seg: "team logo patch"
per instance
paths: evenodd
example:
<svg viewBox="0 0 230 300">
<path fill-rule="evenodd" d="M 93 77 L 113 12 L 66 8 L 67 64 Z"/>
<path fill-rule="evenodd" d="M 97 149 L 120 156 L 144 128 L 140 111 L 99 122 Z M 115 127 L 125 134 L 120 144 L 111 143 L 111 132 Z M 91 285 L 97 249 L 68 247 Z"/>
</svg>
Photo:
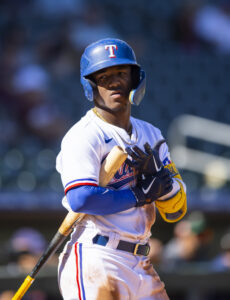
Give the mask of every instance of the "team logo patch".
<svg viewBox="0 0 230 300">
<path fill-rule="evenodd" d="M 167 157 L 163 160 L 163 164 L 164 166 L 170 164 L 171 162 L 171 160 Z"/>
<path fill-rule="evenodd" d="M 105 45 L 105 50 L 109 51 L 109 58 L 116 58 L 115 52 L 113 51 L 117 50 L 117 45 L 113 44 L 114 45 Z"/>
<path fill-rule="evenodd" d="M 123 164 L 115 174 L 113 178 L 108 185 L 110 187 L 114 189 L 123 189 L 126 187 L 134 186 L 135 184 L 135 178 L 133 169 L 124 162 Z"/>
</svg>

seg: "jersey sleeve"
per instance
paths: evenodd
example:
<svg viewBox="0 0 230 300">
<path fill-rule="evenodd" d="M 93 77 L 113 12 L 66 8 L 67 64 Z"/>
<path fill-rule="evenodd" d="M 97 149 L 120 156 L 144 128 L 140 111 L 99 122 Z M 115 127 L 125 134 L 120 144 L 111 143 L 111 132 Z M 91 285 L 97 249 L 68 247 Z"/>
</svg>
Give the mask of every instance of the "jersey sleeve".
<svg viewBox="0 0 230 300">
<path fill-rule="evenodd" d="M 99 180 L 99 173 L 101 162 L 101 151 L 100 147 L 99 138 L 97 135 L 88 135 L 88 133 L 84 131 L 83 132 L 79 129 L 70 131 L 64 138 L 61 145 L 61 150 L 58 155 L 56 165 L 57 171 L 61 174 L 61 178 L 64 188 L 65 194 L 71 189 L 83 185 L 98 186 Z"/>
</svg>

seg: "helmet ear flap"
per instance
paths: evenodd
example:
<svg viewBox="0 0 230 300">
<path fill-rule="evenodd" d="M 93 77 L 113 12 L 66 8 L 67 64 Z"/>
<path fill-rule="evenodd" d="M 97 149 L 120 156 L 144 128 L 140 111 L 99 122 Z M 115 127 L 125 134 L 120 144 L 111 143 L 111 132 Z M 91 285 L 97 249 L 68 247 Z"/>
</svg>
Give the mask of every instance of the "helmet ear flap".
<svg viewBox="0 0 230 300">
<path fill-rule="evenodd" d="M 86 97 L 89 101 L 93 101 L 93 94 L 94 90 L 96 87 L 96 85 L 93 80 L 89 77 L 86 78 L 82 77 L 81 79 L 81 83 L 83 86 L 84 92 Z"/>
<path fill-rule="evenodd" d="M 139 105 L 144 96 L 145 92 L 146 84 L 146 80 L 145 73 L 143 69 L 140 69 L 139 74 L 139 82 L 136 88 L 132 89 L 129 95 L 129 99 L 130 103 L 135 105 Z"/>
<path fill-rule="evenodd" d="M 82 86 L 83 84 L 84 93 L 86 97 L 89 101 L 93 101 L 93 86 L 91 84 L 91 80 L 87 79 L 86 80 L 83 76 L 81 79 Z"/>
</svg>

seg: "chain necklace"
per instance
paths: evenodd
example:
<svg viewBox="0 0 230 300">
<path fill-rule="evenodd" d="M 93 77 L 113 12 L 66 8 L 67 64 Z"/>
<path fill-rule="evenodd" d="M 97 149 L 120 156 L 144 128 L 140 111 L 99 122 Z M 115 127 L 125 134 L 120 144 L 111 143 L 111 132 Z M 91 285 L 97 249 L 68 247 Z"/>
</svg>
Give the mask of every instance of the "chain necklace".
<svg viewBox="0 0 230 300">
<path fill-rule="evenodd" d="M 138 139 L 138 135 L 137 131 L 135 127 L 131 126 L 129 132 L 127 132 L 131 137 L 132 132 L 132 128 L 134 128 L 135 132 L 136 139 L 134 140 L 136 141 L 131 142 L 127 142 L 116 130 L 116 132 L 123 142 L 129 145 L 132 145 L 137 143 Z M 96 114 L 95 115 L 105 122 L 109 124 L 114 125 L 108 122 L 108 121 L 104 119 L 102 115 L 97 111 L 96 107 L 94 107 L 93 109 L 92 107 L 92 111 Z"/>
</svg>

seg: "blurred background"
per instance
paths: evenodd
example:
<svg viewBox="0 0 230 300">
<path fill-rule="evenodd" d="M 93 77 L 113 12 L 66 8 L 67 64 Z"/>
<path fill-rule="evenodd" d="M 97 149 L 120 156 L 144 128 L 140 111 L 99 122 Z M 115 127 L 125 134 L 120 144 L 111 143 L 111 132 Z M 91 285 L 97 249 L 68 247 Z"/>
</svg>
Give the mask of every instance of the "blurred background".
<svg viewBox="0 0 230 300">
<path fill-rule="evenodd" d="M 101 38 L 114 37 L 123 39 L 131 45 L 136 53 L 137 59 L 147 74 L 147 89 L 145 98 L 139 107 L 133 107 L 133 115 L 150 122 L 161 129 L 169 144 L 172 157 L 187 185 L 188 199 L 188 214 L 182 221 L 176 224 L 166 224 L 159 216 L 152 230 L 151 249 L 151 259 L 165 284 L 171 300 L 230 300 L 230 108 L 230 0 L 190 0 L 141 0 L 112 1 L 106 0 L 0 0 L 0 225 L 0 300 L 9 300 L 32 268 L 61 223 L 66 213 L 61 204 L 63 190 L 59 175 L 55 169 L 55 162 L 63 135 L 92 106 L 84 97 L 80 84 L 79 71 L 80 57 L 86 45 Z M 56 271 L 58 253 L 44 267 L 23 299 L 32 300 L 44 300 L 61 299 L 58 289 Z"/>
</svg>

